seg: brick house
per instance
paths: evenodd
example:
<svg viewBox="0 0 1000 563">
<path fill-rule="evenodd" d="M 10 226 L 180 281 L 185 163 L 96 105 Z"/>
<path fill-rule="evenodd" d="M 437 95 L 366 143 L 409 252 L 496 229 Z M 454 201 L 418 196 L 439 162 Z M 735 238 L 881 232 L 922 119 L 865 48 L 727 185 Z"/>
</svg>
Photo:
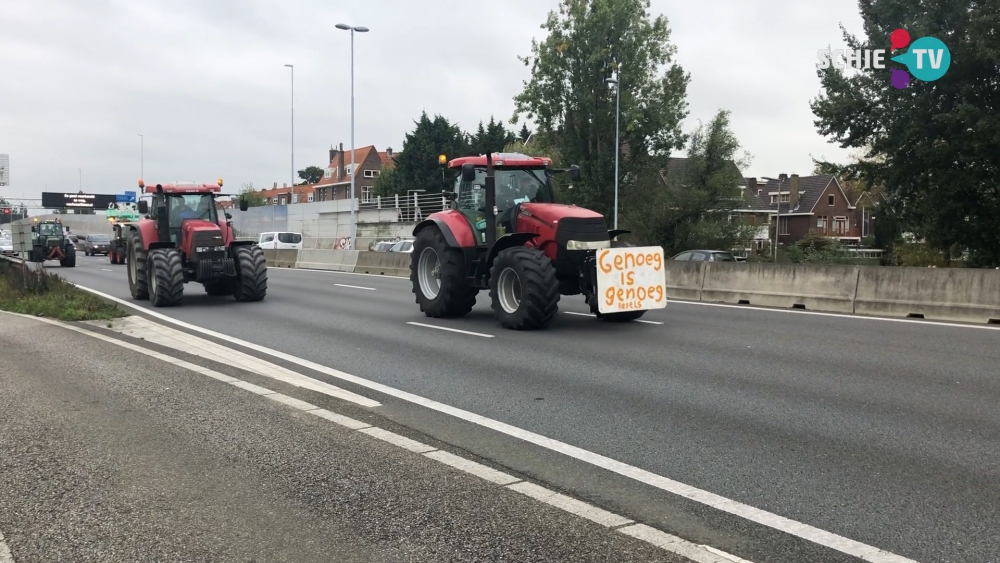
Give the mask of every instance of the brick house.
<svg viewBox="0 0 1000 563">
<path fill-rule="evenodd" d="M 848 245 L 858 246 L 865 237 L 874 234 L 874 209 L 876 202 L 867 193 L 855 194 L 846 192 L 834 175 L 801 176 L 794 174 L 780 181 L 773 179 L 745 178 L 743 204 L 737 211 L 751 220 L 774 224 L 775 216 L 779 214 L 778 235 L 779 243 L 785 246 L 793 244 L 810 233 L 837 239 Z"/>
<path fill-rule="evenodd" d="M 352 173 L 351 166 L 351 155 L 345 153 L 342 142 L 338 148 L 331 147 L 329 154 L 329 165 L 325 168 L 323 178 L 312 187 L 315 194 L 314 201 L 326 201 L 338 199 L 349 199 Z M 356 172 L 355 187 L 355 194 L 361 203 L 371 201 L 374 197 L 374 184 L 383 166 L 383 158 L 373 145 L 354 149 L 354 159 Z M 388 157 L 391 161 L 391 148 Z"/>
</svg>

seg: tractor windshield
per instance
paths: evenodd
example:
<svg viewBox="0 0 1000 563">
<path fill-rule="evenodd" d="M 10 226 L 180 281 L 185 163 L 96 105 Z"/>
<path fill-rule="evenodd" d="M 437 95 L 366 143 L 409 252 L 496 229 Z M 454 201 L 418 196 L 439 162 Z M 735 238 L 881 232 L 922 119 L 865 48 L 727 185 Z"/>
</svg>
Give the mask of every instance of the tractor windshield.
<svg viewBox="0 0 1000 563">
<path fill-rule="evenodd" d="M 178 194 L 167 197 L 170 227 L 178 229 L 184 219 L 202 219 L 213 223 L 217 223 L 217 214 L 213 194 Z"/>
<path fill-rule="evenodd" d="M 52 223 L 42 223 L 38 225 L 38 234 L 42 236 L 60 236 L 62 232 L 62 228 L 61 225 Z"/>
<path fill-rule="evenodd" d="M 499 214 L 518 203 L 533 202 L 553 202 L 552 196 L 544 169 L 507 169 L 499 168 L 494 170 L 496 190 L 496 205 Z M 485 191 L 486 169 L 476 169 L 476 179 L 472 182 L 463 182 L 460 176 L 456 179 L 458 198 L 458 205 L 460 209 L 471 211 L 485 211 Z"/>
</svg>

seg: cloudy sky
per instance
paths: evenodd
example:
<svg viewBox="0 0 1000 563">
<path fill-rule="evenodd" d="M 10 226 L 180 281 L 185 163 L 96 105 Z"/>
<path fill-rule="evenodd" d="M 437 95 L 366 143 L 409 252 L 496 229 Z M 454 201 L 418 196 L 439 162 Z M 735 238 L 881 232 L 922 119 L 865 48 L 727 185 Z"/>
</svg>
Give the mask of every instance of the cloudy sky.
<svg viewBox="0 0 1000 563">
<path fill-rule="evenodd" d="M 530 40 L 542 37 L 541 23 L 559 0 L 507 0 L 489 3 L 475 0 L 279 0 L 0 0 L 0 153 L 11 154 L 11 183 L 0 195 L 38 197 L 41 191 L 78 190 L 81 173 L 84 192 L 118 193 L 135 187 L 142 164 L 146 181 L 223 179 L 233 193 L 249 181 L 258 187 L 291 181 L 290 70 L 283 65 L 294 64 L 295 168 L 325 164 L 330 145 L 350 145 L 350 34 L 333 27 L 339 21 L 372 29 L 355 37 L 355 143 L 399 150 L 421 111 L 441 114 L 468 130 L 492 115 L 507 120 L 528 71 L 516 58 L 530 53 Z M 652 0 L 651 12 L 668 16 L 679 61 L 690 74 L 688 129 L 723 108 L 731 110 L 735 132 L 754 159 L 745 176 L 811 173 L 810 155 L 844 159 L 846 152 L 817 135 L 808 103 L 820 93 L 815 70 L 817 48 L 842 45 L 838 23 L 854 33 L 862 32 L 856 0 L 698 0 Z M 140 132 L 145 156 L 140 163 Z"/>
</svg>

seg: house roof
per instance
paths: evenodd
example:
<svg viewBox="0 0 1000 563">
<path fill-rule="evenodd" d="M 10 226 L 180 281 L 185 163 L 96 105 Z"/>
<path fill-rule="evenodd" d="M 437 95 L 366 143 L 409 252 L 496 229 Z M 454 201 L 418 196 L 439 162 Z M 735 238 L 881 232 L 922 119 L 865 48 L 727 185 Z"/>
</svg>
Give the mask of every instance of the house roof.
<svg viewBox="0 0 1000 563">
<path fill-rule="evenodd" d="M 336 172 L 338 165 L 337 160 L 331 160 L 327 168 L 332 168 L 336 171 L 330 178 L 322 178 L 318 183 L 314 185 L 314 188 L 325 187 L 342 184 L 350 181 L 350 176 L 346 175 L 341 178 Z M 355 148 L 353 152 L 354 163 L 359 169 L 373 151 L 381 158 L 381 154 L 376 150 L 374 145 L 370 145 L 358 148 Z M 351 164 L 351 155 L 350 151 L 344 151 L 343 156 L 343 165 L 345 168 Z"/>
<path fill-rule="evenodd" d="M 780 202 L 780 214 L 796 213 L 811 213 L 821 197 L 831 183 L 835 183 L 848 202 L 853 205 L 833 175 L 799 176 L 799 196 L 798 203 L 794 209 L 790 208 L 790 203 Z M 778 180 L 768 179 L 765 184 L 749 185 L 750 178 L 744 178 L 744 184 L 748 187 L 744 192 L 745 209 L 749 210 L 774 213 L 778 208 L 779 203 L 771 203 L 770 192 L 778 192 Z M 781 182 L 781 192 L 787 192 L 790 187 L 790 178 Z M 761 195 L 757 195 L 758 190 L 762 191 Z"/>
</svg>

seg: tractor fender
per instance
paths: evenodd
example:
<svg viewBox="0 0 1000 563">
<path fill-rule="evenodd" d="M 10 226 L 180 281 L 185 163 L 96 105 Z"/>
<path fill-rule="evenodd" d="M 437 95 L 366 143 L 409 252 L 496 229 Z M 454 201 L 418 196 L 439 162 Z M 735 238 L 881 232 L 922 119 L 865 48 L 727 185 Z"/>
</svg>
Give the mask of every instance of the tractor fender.
<svg viewBox="0 0 1000 563">
<path fill-rule="evenodd" d="M 151 250 L 161 248 L 175 248 L 176 244 L 171 241 L 159 242 L 161 241 L 157 241 L 148 244 L 146 250 Z"/>
<path fill-rule="evenodd" d="M 253 240 L 235 240 L 235 239 L 230 242 L 229 247 L 234 248 L 242 246 L 252 246 L 258 243 Z"/>
<path fill-rule="evenodd" d="M 608 231 L 610 240 L 614 240 L 618 236 L 632 232 L 624 229 L 613 229 Z"/>
<path fill-rule="evenodd" d="M 440 230 L 449 246 L 459 248 L 467 248 L 476 246 L 475 236 L 471 226 L 465 216 L 458 210 L 452 209 L 432 214 L 425 220 L 417 224 L 413 231 L 413 237 L 417 236 L 419 232 L 428 227 L 435 226 Z"/>
<path fill-rule="evenodd" d="M 511 233 L 502 236 L 498 239 L 490 251 L 487 261 L 487 270 L 491 267 L 496 257 L 501 251 L 518 246 L 523 246 L 529 241 L 538 236 L 538 233 Z"/>
</svg>

